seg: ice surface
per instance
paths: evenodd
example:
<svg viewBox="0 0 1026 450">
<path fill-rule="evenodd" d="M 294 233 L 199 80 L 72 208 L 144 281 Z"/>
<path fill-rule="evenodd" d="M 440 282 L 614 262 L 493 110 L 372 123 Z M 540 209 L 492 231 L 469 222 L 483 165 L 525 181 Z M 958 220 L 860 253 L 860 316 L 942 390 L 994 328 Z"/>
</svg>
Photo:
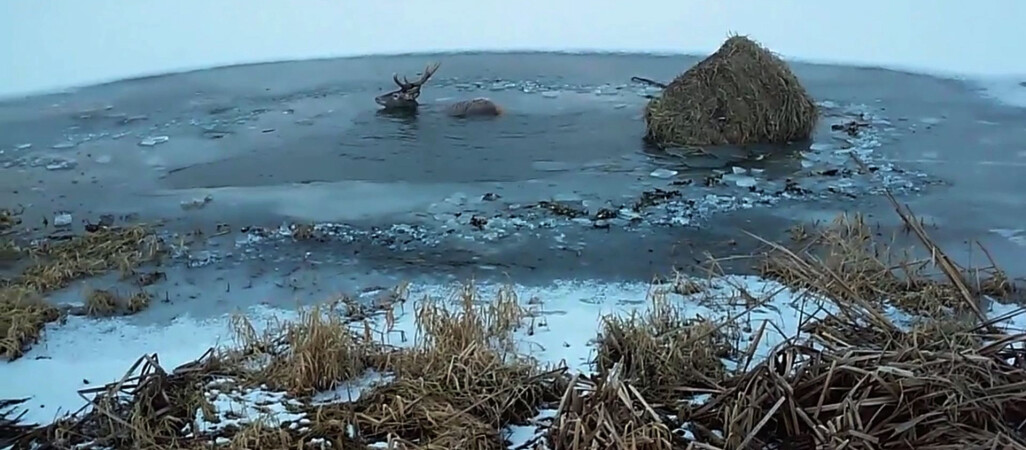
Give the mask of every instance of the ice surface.
<svg viewBox="0 0 1026 450">
<path fill-rule="evenodd" d="M 737 0 L 726 2 L 703 0 L 646 0 L 631 2 L 599 0 L 588 3 L 588 15 L 581 16 L 580 2 L 571 0 L 527 0 L 513 3 L 448 0 L 408 3 L 399 8 L 388 2 L 331 2 L 320 0 L 299 0 L 287 3 L 258 0 L 242 8 L 231 0 L 108 0 L 101 2 L 54 0 L 43 2 L 1 2 L 0 12 L 0 59 L 6 66 L 0 74 L 0 96 L 90 84 L 129 77 L 244 63 L 340 56 L 470 50 L 609 51 L 709 53 L 731 32 L 751 35 L 786 57 L 811 61 L 880 66 L 949 75 L 1000 77 L 982 85 L 1002 97 L 1024 98 L 1018 83 L 1026 72 L 1026 58 L 1021 43 L 1021 21 L 1026 15 L 1026 3 L 1018 0 L 993 0 L 986 2 L 949 2 L 929 8 L 915 2 L 864 0 L 855 8 L 832 2 Z"/>
</svg>

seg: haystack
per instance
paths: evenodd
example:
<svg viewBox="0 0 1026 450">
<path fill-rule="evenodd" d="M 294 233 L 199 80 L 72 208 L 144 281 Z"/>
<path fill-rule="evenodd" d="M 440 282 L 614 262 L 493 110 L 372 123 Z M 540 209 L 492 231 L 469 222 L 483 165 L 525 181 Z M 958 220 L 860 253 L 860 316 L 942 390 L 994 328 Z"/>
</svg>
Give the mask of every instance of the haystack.
<svg viewBox="0 0 1026 450">
<path fill-rule="evenodd" d="M 660 98 L 651 100 L 645 109 L 646 141 L 663 147 L 762 144 L 775 144 L 806 139 L 811 135 L 818 117 L 816 105 L 785 62 L 757 43 L 744 36 L 733 36 L 726 41 L 718 51 L 674 79 L 667 87 Z"/>
</svg>

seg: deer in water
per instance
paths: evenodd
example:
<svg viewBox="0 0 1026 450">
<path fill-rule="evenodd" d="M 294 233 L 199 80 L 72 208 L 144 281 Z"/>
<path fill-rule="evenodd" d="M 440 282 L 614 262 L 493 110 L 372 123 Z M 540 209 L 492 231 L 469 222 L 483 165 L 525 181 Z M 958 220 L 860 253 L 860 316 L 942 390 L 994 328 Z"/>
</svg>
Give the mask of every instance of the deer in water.
<svg viewBox="0 0 1026 450">
<path fill-rule="evenodd" d="M 422 86 L 426 83 L 439 67 L 439 62 L 426 67 L 419 80 L 411 82 L 404 76 L 401 82 L 397 74 L 393 74 L 393 80 L 399 89 L 377 96 L 374 101 L 383 107 L 385 111 L 403 112 L 415 112 L 419 106 L 418 100 Z M 488 98 L 478 98 L 456 102 L 445 107 L 445 113 L 450 116 L 459 118 L 474 117 L 489 117 L 500 116 L 504 110 Z"/>
</svg>

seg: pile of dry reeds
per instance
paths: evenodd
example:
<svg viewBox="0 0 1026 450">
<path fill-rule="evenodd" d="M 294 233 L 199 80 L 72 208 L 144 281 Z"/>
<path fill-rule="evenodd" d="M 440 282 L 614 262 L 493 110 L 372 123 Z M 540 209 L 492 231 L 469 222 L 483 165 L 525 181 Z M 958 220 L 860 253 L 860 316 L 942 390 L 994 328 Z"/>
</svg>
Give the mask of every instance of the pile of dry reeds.
<svg viewBox="0 0 1026 450">
<path fill-rule="evenodd" d="M 136 362 L 121 380 L 102 387 L 81 390 L 80 394 L 89 403 L 76 413 L 59 419 L 52 424 L 34 430 L 19 437 L 15 443 L 15 449 L 26 449 L 45 444 L 57 448 L 71 448 L 82 445 L 98 448 L 189 448 L 203 439 L 194 427 L 197 413 L 208 415 L 214 414 L 213 407 L 205 396 L 205 386 L 224 370 L 212 349 L 197 361 L 183 365 L 169 373 L 160 366 L 156 355 L 145 355 Z"/>
<path fill-rule="evenodd" d="M 815 336 L 818 341 L 832 341 L 835 347 L 789 344 L 781 347 L 768 360 L 729 380 L 726 389 L 685 419 L 717 433 L 702 433 L 703 442 L 722 449 L 779 448 L 789 442 L 796 448 L 920 448 L 1026 448 L 1026 438 L 1020 428 L 1026 419 L 1026 365 L 1022 364 L 1026 335 L 978 336 L 934 336 L 933 349 L 914 346 L 915 338 L 894 336 L 902 345 L 890 345 L 891 349 L 880 349 L 858 344 L 842 346 L 831 336 Z M 971 347 L 964 344 L 975 340 L 982 345 Z M 955 345 L 937 345 L 937 341 L 961 344 Z"/>
<path fill-rule="evenodd" d="M 631 382 L 624 379 L 622 365 L 616 364 L 603 376 L 597 376 L 590 380 L 577 376 L 572 379 L 559 404 L 554 421 L 547 431 L 546 444 L 553 450 L 603 449 L 666 450 L 685 447 L 687 442 L 670 430 L 676 429 L 665 411 L 657 411 Z"/>
<path fill-rule="evenodd" d="M 719 50 L 680 75 L 665 88 L 661 97 L 651 100 L 646 107 L 644 116 L 647 126 L 646 141 L 662 146 L 698 147 L 722 145 L 773 144 L 808 139 L 818 121 L 818 110 L 812 99 L 785 62 L 757 43 L 744 36 L 733 36 L 726 40 Z"/>
<path fill-rule="evenodd" d="M 6 448 L 14 443 L 18 437 L 34 429 L 33 425 L 23 423 L 22 420 L 27 411 L 18 412 L 17 407 L 27 401 L 27 397 L 22 399 L 0 399 L 0 448 Z"/>
</svg>

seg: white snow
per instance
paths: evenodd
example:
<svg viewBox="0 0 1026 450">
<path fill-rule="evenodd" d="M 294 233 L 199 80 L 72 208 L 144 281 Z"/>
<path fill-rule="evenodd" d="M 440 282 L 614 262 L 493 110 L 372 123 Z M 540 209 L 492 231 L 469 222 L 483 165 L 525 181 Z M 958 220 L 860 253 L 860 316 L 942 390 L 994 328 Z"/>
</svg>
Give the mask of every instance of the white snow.
<svg viewBox="0 0 1026 450">
<path fill-rule="evenodd" d="M 311 422 L 302 414 L 289 412 L 288 406 L 299 407 L 303 405 L 297 401 L 289 398 L 285 393 L 271 391 L 264 389 L 238 389 L 231 379 L 212 381 L 207 387 L 207 395 L 216 412 L 215 417 L 204 417 L 202 411 L 198 411 L 195 420 L 201 432 L 207 433 L 225 429 L 232 426 L 240 426 L 253 423 L 261 423 L 280 426 L 287 423 L 292 427 L 307 426 Z"/>
<path fill-rule="evenodd" d="M 521 425 L 511 426 L 507 428 L 507 438 L 510 442 L 508 448 L 512 449 L 525 448 L 535 448 L 527 445 L 531 442 L 539 440 L 543 433 L 545 422 L 550 422 L 555 418 L 557 411 L 550 409 L 540 410 L 538 415 L 531 420 L 532 425 Z"/>
<path fill-rule="evenodd" d="M 993 95 L 1009 101 L 1026 100 L 1020 81 L 1026 70 L 1026 50 L 1022 46 L 1021 22 L 1026 16 L 1026 3 L 1018 0 L 931 3 L 864 0 L 856 4 L 786 0 L 767 2 L 760 0 L 644 0 L 629 2 L 609 0 L 524 0 L 516 2 L 484 2 L 473 0 L 437 0 L 429 2 L 342 2 L 325 0 L 251 1 L 243 5 L 231 0 L 51 0 L 44 2 L 0 1 L 0 96 L 18 95 L 138 76 L 245 63 L 342 56 L 474 50 L 604 51 L 706 53 L 715 49 L 731 31 L 751 35 L 784 56 L 807 61 L 878 66 L 947 75 L 986 77 L 982 84 Z"/>
<path fill-rule="evenodd" d="M 312 399 L 312 404 L 322 404 L 352 402 L 356 402 L 364 392 L 376 385 L 387 384 L 395 379 L 392 375 L 380 373 L 370 370 L 362 376 L 354 380 L 345 381 L 341 383 L 333 389 L 320 392 L 314 395 Z"/>
</svg>

